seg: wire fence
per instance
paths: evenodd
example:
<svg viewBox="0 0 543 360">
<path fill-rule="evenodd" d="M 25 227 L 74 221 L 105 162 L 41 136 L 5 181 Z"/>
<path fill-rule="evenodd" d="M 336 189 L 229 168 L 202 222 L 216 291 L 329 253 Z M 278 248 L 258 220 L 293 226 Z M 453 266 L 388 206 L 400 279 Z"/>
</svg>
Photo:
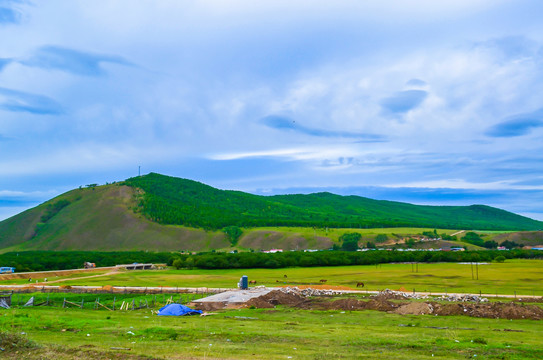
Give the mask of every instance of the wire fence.
<svg viewBox="0 0 543 360">
<path fill-rule="evenodd" d="M 187 304 L 199 299 L 204 298 L 210 294 L 203 292 L 172 294 L 173 293 L 151 294 L 143 294 L 102 293 L 98 294 L 92 293 L 61 293 L 55 292 L 23 293 L 19 292 L 17 293 L 8 293 L 0 294 L 0 307 L 7 308 L 51 307 L 62 308 L 72 308 L 113 311 L 148 309 L 156 309 L 168 304 L 174 303 Z"/>
</svg>

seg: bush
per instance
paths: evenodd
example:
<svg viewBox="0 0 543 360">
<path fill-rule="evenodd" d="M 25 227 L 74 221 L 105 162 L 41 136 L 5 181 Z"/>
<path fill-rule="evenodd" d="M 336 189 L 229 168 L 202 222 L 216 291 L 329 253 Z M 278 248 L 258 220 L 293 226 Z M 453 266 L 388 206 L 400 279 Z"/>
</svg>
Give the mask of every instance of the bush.
<svg viewBox="0 0 543 360">
<path fill-rule="evenodd" d="M 493 260 L 496 262 L 501 263 L 505 262 L 506 258 L 503 256 L 498 256 Z"/>
<path fill-rule="evenodd" d="M 385 234 L 378 234 L 375 239 L 375 242 L 378 243 L 382 243 L 387 241 L 388 240 L 388 236 Z"/>
</svg>

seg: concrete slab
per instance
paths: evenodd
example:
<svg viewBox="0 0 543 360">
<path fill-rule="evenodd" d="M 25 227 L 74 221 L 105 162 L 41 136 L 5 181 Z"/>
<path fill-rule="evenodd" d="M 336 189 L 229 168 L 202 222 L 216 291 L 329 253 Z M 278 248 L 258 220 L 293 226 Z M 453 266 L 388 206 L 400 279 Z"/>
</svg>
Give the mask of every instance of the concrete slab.
<svg viewBox="0 0 543 360">
<path fill-rule="evenodd" d="M 221 303 L 226 305 L 233 304 L 242 304 L 253 298 L 255 298 L 269 293 L 275 289 L 273 288 L 267 288 L 264 287 L 260 288 L 255 288 L 247 290 L 236 290 L 228 291 L 206 297 L 206 298 L 199 299 L 192 301 L 195 303 Z"/>
</svg>

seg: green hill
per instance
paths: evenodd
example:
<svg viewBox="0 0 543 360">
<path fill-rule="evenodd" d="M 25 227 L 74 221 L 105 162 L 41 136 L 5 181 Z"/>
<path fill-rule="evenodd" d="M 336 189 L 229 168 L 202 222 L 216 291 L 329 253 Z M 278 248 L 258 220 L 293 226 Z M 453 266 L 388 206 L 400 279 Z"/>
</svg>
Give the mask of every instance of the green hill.
<svg viewBox="0 0 543 360">
<path fill-rule="evenodd" d="M 543 227 L 543 223 L 499 209 L 483 205 L 461 206 L 421 206 L 398 202 L 374 200 L 357 196 L 341 196 L 328 193 L 319 193 L 304 195 L 259 196 L 235 191 L 227 191 L 216 189 L 198 182 L 151 173 L 145 176 L 128 179 L 125 183 L 129 186 L 144 190 L 137 206 L 147 218 L 162 224 L 175 224 L 208 229 L 218 229 L 232 225 L 243 227 L 281 226 L 353 228 L 404 227 L 424 227 L 450 229 L 510 230 L 535 230 Z"/>
<path fill-rule="evenodd" d="M 264 249 L 279 247 L 284 249 L 329 248 L 345 232 L 366 228 L 401 227 L 435 229 L 465 229 L 517 231 L 543 228 L 543 223 L 488 206 L 476 205 L 466 207 L 434 206 L 420 206 L 397 202 L 381 201 L 355 196 L 340 196 L 328 193 L 303 195 L 259 196 L 241 192 L 220 190 L 195 181 L 153 174 L 129 179 L 120 183 L 72 190 L 24 212 L 0 222 L 0 252 L 30 250 L 138 250 L 163 251 L 229 249 L 230 243 L 221 229 L 233 225 L 244 228 L 239 244 L 242 248 Z M 396 230 L 391 231 L 397 234 L 417 234 L 423 229 Z M 374 234 L 365 240 L 373 240 Z"/>
<path fill-rule="evenodd" d="M 72 190 L 40 205 L 8 219 L 0 222 L 0 252 L 27 250 L 93 250 L 97 251 L 134 250 L 166 251 L 193 250 L 207 250 L 211 248 L 222 248 L 230 245 L 221 232 L 209 232 L 199 229 L 190 229 L 178 226 L 165 226 L 148 220 L 134 211 L 136 193 L 135 189 L 121 184 L 117 184 Z"/>
</svg>

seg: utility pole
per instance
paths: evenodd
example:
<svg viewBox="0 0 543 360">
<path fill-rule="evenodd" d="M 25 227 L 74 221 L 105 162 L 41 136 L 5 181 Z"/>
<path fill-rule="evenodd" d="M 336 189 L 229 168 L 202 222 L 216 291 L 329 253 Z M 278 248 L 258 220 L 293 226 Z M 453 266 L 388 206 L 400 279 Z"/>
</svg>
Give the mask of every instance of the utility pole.
<svg viewBox="0 0 543 360">
<path fill-rule="evenodd" d="M 138 177 L 142 176 L 141 175 L 141 166 L 138 166 Z"/>
</svg>

